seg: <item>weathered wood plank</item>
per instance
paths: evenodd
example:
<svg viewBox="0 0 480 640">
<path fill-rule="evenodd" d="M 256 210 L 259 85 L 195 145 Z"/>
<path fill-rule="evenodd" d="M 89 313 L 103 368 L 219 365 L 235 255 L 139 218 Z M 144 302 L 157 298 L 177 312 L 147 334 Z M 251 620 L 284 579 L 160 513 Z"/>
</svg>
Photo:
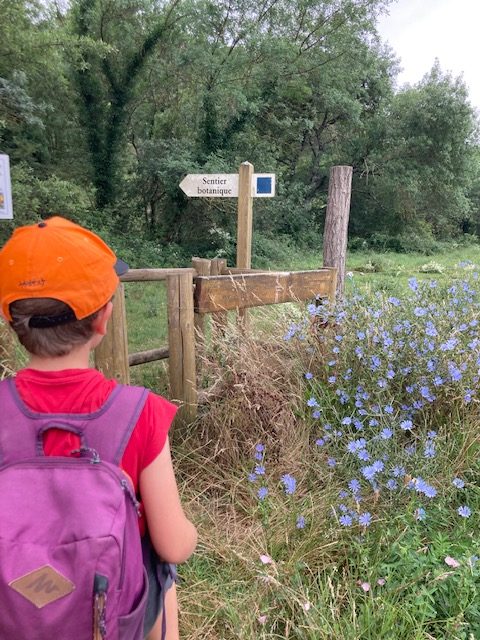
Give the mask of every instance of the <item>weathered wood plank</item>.
<svg viewBox="0 0 480 640">
<path fill-rule="evenodd" d="M 289 302 L 309 300 L 318 295 L 324 297 L 331 297 L 337 271 L 333 269 L 321 269 L 313 271 L 283 272 L 210 277 L 196 277 L 195 282 L 195 310 L 200 313 L 212 313 L 237 309 Z"/>
<path fill-rule="evenodd" d="M 120 278 L 122 282 L 153 281 L 162 281 L 167 279 L 167 277 L 174 275 L 179 275 L 189 273 L 195 276 L 196 272 L 194 268 L 169 268 L 159 269 L 155 268 L 153 269 L 130 269 L 123 275 Z"/>
<path fill-rule="evenodd" d="M 214 332 L 217 331 L 221 334 L 224 334 L 228 324 L 228 313 L 221 311 L 222 312 L 212 314 L 212 328 Z M 212 260 L 211 269 L 211 276 L 218 276 L 222 275 L 227 268 L 227 263 L 226 259 L 221 258 L 217 258 Z"/>
<path fill-rule="evenodd" d="M 130 354 L 128 358 L 129 362 L 129 366 L 134 366 L 164 359 L 167 359 L 169 356 L 169 347 L 162 347 L 144 351 Z"/>
</svg>

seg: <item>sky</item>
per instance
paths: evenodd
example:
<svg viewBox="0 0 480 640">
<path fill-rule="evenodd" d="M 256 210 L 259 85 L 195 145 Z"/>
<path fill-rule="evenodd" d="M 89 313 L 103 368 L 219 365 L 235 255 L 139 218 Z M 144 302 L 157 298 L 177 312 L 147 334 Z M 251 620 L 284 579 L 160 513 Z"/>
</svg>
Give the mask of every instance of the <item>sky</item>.
<svg viewBox="0 0 480 640">
<path fill-rule="evenodd" d="M 389 15 L 380 17 L 379 30 L 383 40 L 388 42 L 400 59 L 400 65 L 403 69 L 398 79 L 400 87 L 403 83 L 415 84 L 432 68 L 435 58 L 439 58 L 441 70 L 453 72 L 454 76 L 462 75 L 469 89 L 470 100 L 473 106 L 480 110 L 480 34 L 480 0 L 398 0 L 389 7 Z"/>
</svg>

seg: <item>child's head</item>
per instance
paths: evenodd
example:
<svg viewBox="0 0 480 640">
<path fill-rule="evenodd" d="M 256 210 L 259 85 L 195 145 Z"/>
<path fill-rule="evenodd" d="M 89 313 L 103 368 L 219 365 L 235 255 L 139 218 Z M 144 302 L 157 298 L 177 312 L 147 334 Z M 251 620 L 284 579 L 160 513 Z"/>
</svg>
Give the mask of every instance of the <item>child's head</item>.
<svg viewBox="0 0 480 640">
<path fill-rule="evenodd" d="M 61 217 L 54 217 L 37 224 L 18 228 L 0 251 L 0 306 L 3 316 L 8 320 L 26 349 L 35 356 L 56 357 L 66 355 L 75 347 L 87 343 L 94 333 L 93 324 L 98 312 L 111 300 L 118 285 L 118 277 L 128 269 L 126 264 L 118 260 L 112 250 L 95 234 Z"/>
</svg>

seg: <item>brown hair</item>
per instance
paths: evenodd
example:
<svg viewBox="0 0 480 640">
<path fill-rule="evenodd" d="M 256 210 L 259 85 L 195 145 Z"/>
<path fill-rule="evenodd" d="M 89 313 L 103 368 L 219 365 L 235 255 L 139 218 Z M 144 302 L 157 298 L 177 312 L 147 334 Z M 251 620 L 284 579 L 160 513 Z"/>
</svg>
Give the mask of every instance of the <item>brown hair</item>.
<svg viewBox="0 0 480 640">
<path fill-rule="evenodd" d="M 30 354 L 42 357 L 58 357 L 66 355 L 75 347 L 86 343 L 94 334 L 92 323 L 98 312 L 92 314 L 81 320 L 75 320 L 71 322 L 51 327 L 34 328 L 28 325 L 32 316 L 58 316 L 72 311 L 67 304 L 52 298 L 30 298 L 28 299 L 18 300 L 10 304 L 10 311 L 12 318 L 11 325 L 17 335 L 20 342 Z"/>
</svg>

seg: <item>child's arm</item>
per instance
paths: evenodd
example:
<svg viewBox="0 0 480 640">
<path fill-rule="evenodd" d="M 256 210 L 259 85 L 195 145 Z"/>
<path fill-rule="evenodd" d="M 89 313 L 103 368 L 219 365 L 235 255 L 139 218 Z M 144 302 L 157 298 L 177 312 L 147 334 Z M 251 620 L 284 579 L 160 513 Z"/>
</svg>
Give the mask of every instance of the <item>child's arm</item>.
<svg viewBox="0 0 480 640">
<path fill-rule="evenodd" d="M 143 470 L 140 475 L 140 493 L 144 508 L 149 532 L 153 546 L 162 560 L 173 563 L 179 563 L 185 561 L 194 551 L 197 541 L 197 533 L 195 527 L 186 517 L 181 504 L 171 459 L 168 437 L 161 452 L 154 461 Z"/>
</svg>

